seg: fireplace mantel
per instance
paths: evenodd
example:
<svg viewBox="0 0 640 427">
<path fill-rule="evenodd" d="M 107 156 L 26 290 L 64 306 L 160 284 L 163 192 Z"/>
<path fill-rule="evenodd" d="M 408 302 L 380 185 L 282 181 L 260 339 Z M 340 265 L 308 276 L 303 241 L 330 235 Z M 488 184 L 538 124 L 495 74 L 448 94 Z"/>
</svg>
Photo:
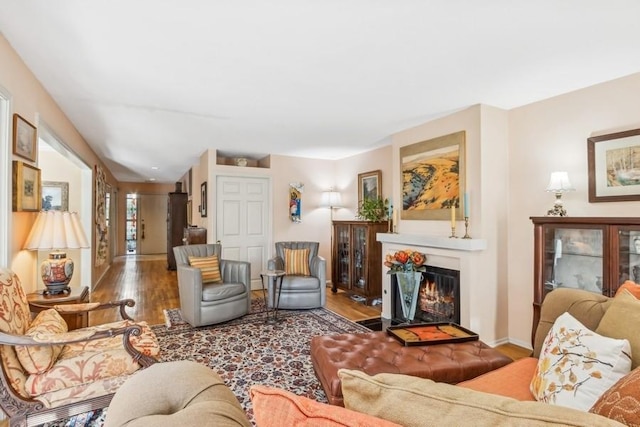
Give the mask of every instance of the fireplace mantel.
<svg viewBox="0 0 640 427">
<path fill-rule="evenodd" d="M 451 238 L 439 236 L 420 235 L 412 234 L 382 233 L 377 233 L 377 241 L 390 244 L 404 244 L 425 247 L 429 247 L 456 250 L 465 251 L 480 251 L 487 249 L 487 242 L 483 239 L 473 239 Z"/>
</svg>

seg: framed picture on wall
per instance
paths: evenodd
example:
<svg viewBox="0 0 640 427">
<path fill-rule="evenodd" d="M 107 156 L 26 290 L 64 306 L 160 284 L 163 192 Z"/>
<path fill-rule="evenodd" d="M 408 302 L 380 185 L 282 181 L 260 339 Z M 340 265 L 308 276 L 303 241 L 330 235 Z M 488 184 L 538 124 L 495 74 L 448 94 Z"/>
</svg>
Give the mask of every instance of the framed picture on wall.
<svg viewBox="0 0 640 427">
<path fill-rule="evenodd" d="M 367 172 L 358 174 L 358 199 L 359 203 L 367 199 L 377 199 L 382 197 L 381 182 L 382 171 L 378 170 Z"/>
<path fill-rule="evenodd" d="M 463 201 L 461 196 L 465 191 L 465 144 L 466 134 L 464 130 L 451 134 L 401 147 L 400 152 L 401 187 L 402 200 L 401 219 L 408 220 L 448 220 L 454 212 L 457 220 L 462 220 Z M 457 211 L 452 212 L 452 207 L 456 207 Z"/>
<path fill-rule="evenodd" d="M 588 170 L 589 202 L 635 201 L 640 200 L 640 128 L 626 131 L 588 138 Z"/>
<path fill-rule="evenodd" d="M 207 183 L 206 181 L 201 184 L 201 202 L 200 211 L 201 217 L 207 217 Z"/>
<path fill-rule="evenodd" d="M 20 161 L 13 161 L 12 188 L 12 208 L 14 212 L 25 211 L 39 211 L 41 208 L 41 187 L 40 169 Z"/>
<path fill-rule="evenodd" d="M 18 114 L 13 114 L 13 153 L 35 163 L 37 155 L 37 136 L 36 127 L 34 126 Z"/>
<path fill-rule="evenodd" d="M 50 210 L 65 211 L 69 211 L 69 185 L 67 182 L 49 181 L 43 181 L 42 184 L 42 197 L 41 195 L 42 210 L 46 211 Z"/>
</svg>

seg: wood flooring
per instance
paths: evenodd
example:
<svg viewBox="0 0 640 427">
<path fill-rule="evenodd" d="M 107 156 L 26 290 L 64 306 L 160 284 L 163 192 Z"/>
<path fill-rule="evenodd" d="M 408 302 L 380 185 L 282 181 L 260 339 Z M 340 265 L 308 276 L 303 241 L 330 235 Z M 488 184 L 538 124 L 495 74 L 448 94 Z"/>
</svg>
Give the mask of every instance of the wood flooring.
<svg viewBox="0 0 640 427">
<path fill-rule="evenodd" d="M 127 298 L 133 299 L 136 303 L 134 307 L 126 310 L 135 320 L 143 320 L 151 325 L 165 323 L 163 309 L 179 308 L 179 298 L 176 272 L 167 270 L 166 256 L 150 256 L 128 255 L 116 258 L 100 282 L 91 293 L 91 301 L 114 301 Z M 368 306 L 351 299 L 347 293 L 340 291 L 335 294 L 327 288 L 327 297 L 326 308 L 340 315 L 353 321 L 359 321 L 379 317 L 381 312 L 381 306 Z M 112 309 L 91 313 L 89 319 L 90 326 L 120 320 L 118 311 Z M 506 344 L 496 348 L 515 360 L 529 355 L 530 350 L 511 344 Z M 262 298 L 262 291 L 253 291 L 253 298 Z"/>
</svg>

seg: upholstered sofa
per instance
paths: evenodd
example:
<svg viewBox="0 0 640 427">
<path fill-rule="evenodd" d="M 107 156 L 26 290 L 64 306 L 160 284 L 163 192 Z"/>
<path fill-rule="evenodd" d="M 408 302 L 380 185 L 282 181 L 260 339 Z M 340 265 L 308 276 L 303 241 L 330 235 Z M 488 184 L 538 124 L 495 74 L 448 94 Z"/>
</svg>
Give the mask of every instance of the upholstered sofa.
<svg viewBox="0 0 640 427">
<path fill-rule="evenodd" d="M 404 426 L 449 425 L 464 426 L 606 426 L 639 425 L 640 418 L 640 348 L 640 302 L 626 291 L 614 298 L 574 289 L 557 289 L 547 295 L 541 309 L 541 320 L 534 327 L 534 349 L 531 357 L 525 358 L 470 380 L 455 385 L 399 374 L 379 374 L 370 376 L 361 371 L 341 369 L 339 373 L 342 384 L 345 408 L 319 403 L 281 390 L 256 386 L 251 391 L 255 418 L 261 427 L 292 424 L 304 419 L 331 420 L 331 425 Z M 530 390 L 530 384 L 537 373 L 538 359 L 548 346 L 556 320 L 566 312 L 599 336 L 628 339 L 632 351 L 624 356 L 629 358 L 630 371 L 604 392 L 589 410 L 582 410 L 536 401 Z M 640 286 L 628 283 L 628 288 L 640 295 Z M 367 416 L 365 421 L 358 416 Z"/>
</svg>

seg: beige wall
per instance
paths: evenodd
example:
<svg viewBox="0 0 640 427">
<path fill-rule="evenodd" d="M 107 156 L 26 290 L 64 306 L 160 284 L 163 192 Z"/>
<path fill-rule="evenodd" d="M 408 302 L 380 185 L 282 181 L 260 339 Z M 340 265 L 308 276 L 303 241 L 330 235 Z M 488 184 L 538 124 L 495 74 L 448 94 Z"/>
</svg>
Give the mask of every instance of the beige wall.
<svg viewBox="0 0 640 427">
<path fill-rule="evenodd" d="M 563 194 L 564 205 L 570 216 L 637 216 L 640 211 L 640 202 L 588 203 L 587 137 L 624 130 L 640 128 L 640 73 L 528 105 L 509 112 L 509 152 L 508 245 L 507 263 L 509 267 L 509 336 L 516 341 L 529 342 L 532 317 L 533 275 L 533 228 L 529 216 L 543 216 L 553 204 L 554 196 L 545 192 L 551 171 L 567 170 L 576 191 Z"/>
<path fill-rule="evenodd" d="M 40 120 L 46 123 L 52 131 L 71 150 L 90 167 L 102 163 L 48 93 L 1 34 L 0 35 L 0 83 L 11 95 L 11 107 L 14 113 L 19 114 L 37 127 Z M 37 257 L 35 253 L 22 250 L 22 246 L 35 219 L 37 213 L 23 212 L 11 213 L 9 221 L 10 238 L 10 268 L 15 271 L 27 286 L 31 286 L 37 282 Z M 100 267 L 93 267 L 91 280 L 93 284 L 107 270 L 108 264 Z M 105 168 L 108 183 L 113 184 L 115 180 L 109 171 Z M 91 235 L 91 240 L 95 241 L 94 229 L 90 231 Z M 15 156 L 14 160 L 24 160 Z M 85 197 L 93 197 L 93 192 Z M 96 250 L 91 250 L 93 258 Z"/>
</svg>

